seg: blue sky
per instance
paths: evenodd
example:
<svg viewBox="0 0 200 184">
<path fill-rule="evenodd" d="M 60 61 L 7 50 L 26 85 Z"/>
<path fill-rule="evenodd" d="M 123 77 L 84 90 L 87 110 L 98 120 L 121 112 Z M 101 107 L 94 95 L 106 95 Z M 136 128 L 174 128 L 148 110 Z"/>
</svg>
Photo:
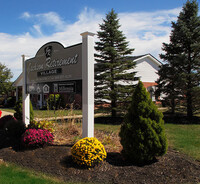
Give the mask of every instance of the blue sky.
<svg viewBox="0 0 200 184">
<path fill-rule="evenodd" d="M 96 33 L 99 29 L 99 25 L 106 14 L 113 8 L 118 15 L 120 20 L 121 28 L 127 39 L 131 48 L 136 48 L 132 55 L 138 55 L 150 53 L 159 59 L 159 56 L 163 42 L 168 42 L 171 29 L 171 21 L 176 21 L 178 15 L 182 7 L 186 0 L 118 0 L 47 0 L 0 0 L 1 4 L 0 23 L 0 62 L 10 68 L 14 75 L 12 82 L 16 79 L 21 72 L 22 68 L 21 59 L 21 55 L 25 54 L 27 58 L 34 57 L 38 49 L 44 44 L 50 41 L 57 41 L 67 46 L 81 42 L 81 38 L 80 33 L 87 31 Z"/>
</svg>

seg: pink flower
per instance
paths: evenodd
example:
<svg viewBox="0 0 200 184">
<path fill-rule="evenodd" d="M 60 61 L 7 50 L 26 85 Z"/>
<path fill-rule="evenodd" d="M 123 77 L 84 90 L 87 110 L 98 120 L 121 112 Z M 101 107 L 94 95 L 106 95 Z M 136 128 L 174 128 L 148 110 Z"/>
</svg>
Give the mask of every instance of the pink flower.
<svg viewBox="0 0 200 184">
<path fill-rule="evenodd" d="M 54 139 L 52 134 L 49 131 L 41 129 L 27 129 L 23 135 L 23 136 L 22 140 L 25 145 L 30 145 L 34 146 L 39 147 L 43 146 L 47 144 L 52 144 Z"/>
</svg>

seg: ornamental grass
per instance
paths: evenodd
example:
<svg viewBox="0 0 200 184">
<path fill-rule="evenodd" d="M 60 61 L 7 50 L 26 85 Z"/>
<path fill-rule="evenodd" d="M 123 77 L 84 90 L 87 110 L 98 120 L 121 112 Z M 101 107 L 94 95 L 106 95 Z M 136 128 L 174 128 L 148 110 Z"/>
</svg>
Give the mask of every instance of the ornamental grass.
<svg viewBox="0 0 200 184">
<path fill-rule="evenodd" d="M 106 158 L 107 154 L 104 147 L 100 141 L 99 141 L 95 138 L 89 138 L 87 137 L 80 140 L 76 143 L 75 143 L 71 149 L 72 158 L 74 162 L 80 166 L 86 167 L 89 168 L 93 167 L 101 162 Z"/>
<path fill-rule="evenodd" d="M 47 130 L 51 133 L 54 133 L 55 129 L 54 128 L 55 126 L 53 121 L 43 120 L 39 121 L 34 121 L 30 122 L 29 128 L 34 129 L 34 128 L 37 129 L 43 129 Z"/>
</svg>

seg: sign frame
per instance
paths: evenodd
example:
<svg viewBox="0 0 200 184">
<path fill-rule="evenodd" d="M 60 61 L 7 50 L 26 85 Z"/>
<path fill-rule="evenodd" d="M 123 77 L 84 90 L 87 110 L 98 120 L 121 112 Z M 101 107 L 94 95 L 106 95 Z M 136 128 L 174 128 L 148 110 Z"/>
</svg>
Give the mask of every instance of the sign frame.
<svg viewBox="0 0 200 184">
<path fill-rule="evenodd" d="M 82 38 L 81 48 L 82 68 L 82 72 L 81 76 L 82 82 L 82 110 L 83 114 L 82 133 L 82 137 L 94 137 L 94 38 L 93 38 L 95 34 L 90 32 L 85 32 L 81 34 Z M 23 120 L 27 126 L 30 122 L 30 94 L 27 94 L 26 91 L 27 84 L 31 83 L 30 82 L 28 78 L 27 80 L 28 73 L 27 75 L 27 65 L 29 60 L 25 61 L 24 58 L 25 57 L 23 54 L 23 109 Z M 45 49 L 45 55 L 46 59 L 50 58 L 52 55 L 52 47 L 48 47 L 47 44 L 51 43 L 53 42 L 49 42 L 41 47 L 42 48 L 46 45 Z M 40 66 L 36 66 L 36 70 L 43 70 L 42 65 L 38 65 Z M 36 56 L 41 54 L 39 54 L 41 50 L 41 49 L 39 49 L 36 55 Z M 44 57 L 44 52 L 42 56 L 40 57 Z M 46 71 L 48 70 L 44 70 L 44 72 Z M 81 44 L 76 44 L 79 45 Z M 33 69 L 34 71 L 34 66 Z"/>
</svg>

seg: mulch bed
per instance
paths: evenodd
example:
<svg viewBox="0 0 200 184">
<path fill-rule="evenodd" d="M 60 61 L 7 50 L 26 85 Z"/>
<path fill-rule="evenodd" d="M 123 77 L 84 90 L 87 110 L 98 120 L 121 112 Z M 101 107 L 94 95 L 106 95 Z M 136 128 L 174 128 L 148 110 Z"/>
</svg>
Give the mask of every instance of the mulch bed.
<svg viewBox="0 0 200 184">
<path fill-rule="evenodd" d="M 7 162 L 14 163 L 23 167 L 24 167 L 55 176 L 66 181 L 80 182 L 97 183 L 106 183 L 121 184 L 125 183 L 127 184 L 131 183 L 142 184 L 151 184 L 190 183 L 196 183 L 200 182 L 200 162 L 195 161 L 180 153 L 169 148 L 168 152 L 165 156 L 158 158 L 155 162 L 148 165 L 141 166 L 131 165 L 125 162 L 121 156 L 121 154 L 116 152 L 115 153 L 109 152 L 107 159 L 103 163 L 96 167 L 89 170 L 80 168 L 75 165 L 72 160 L 70 153 L 70 145 L 61 145 L 57 146 L 56 145 L 50 146 L 44 148 L 40 148 L 33 150 L 16 151 L 11 148 L 6 148 L 0 149 L 0 158 Z"/>
</svg>

